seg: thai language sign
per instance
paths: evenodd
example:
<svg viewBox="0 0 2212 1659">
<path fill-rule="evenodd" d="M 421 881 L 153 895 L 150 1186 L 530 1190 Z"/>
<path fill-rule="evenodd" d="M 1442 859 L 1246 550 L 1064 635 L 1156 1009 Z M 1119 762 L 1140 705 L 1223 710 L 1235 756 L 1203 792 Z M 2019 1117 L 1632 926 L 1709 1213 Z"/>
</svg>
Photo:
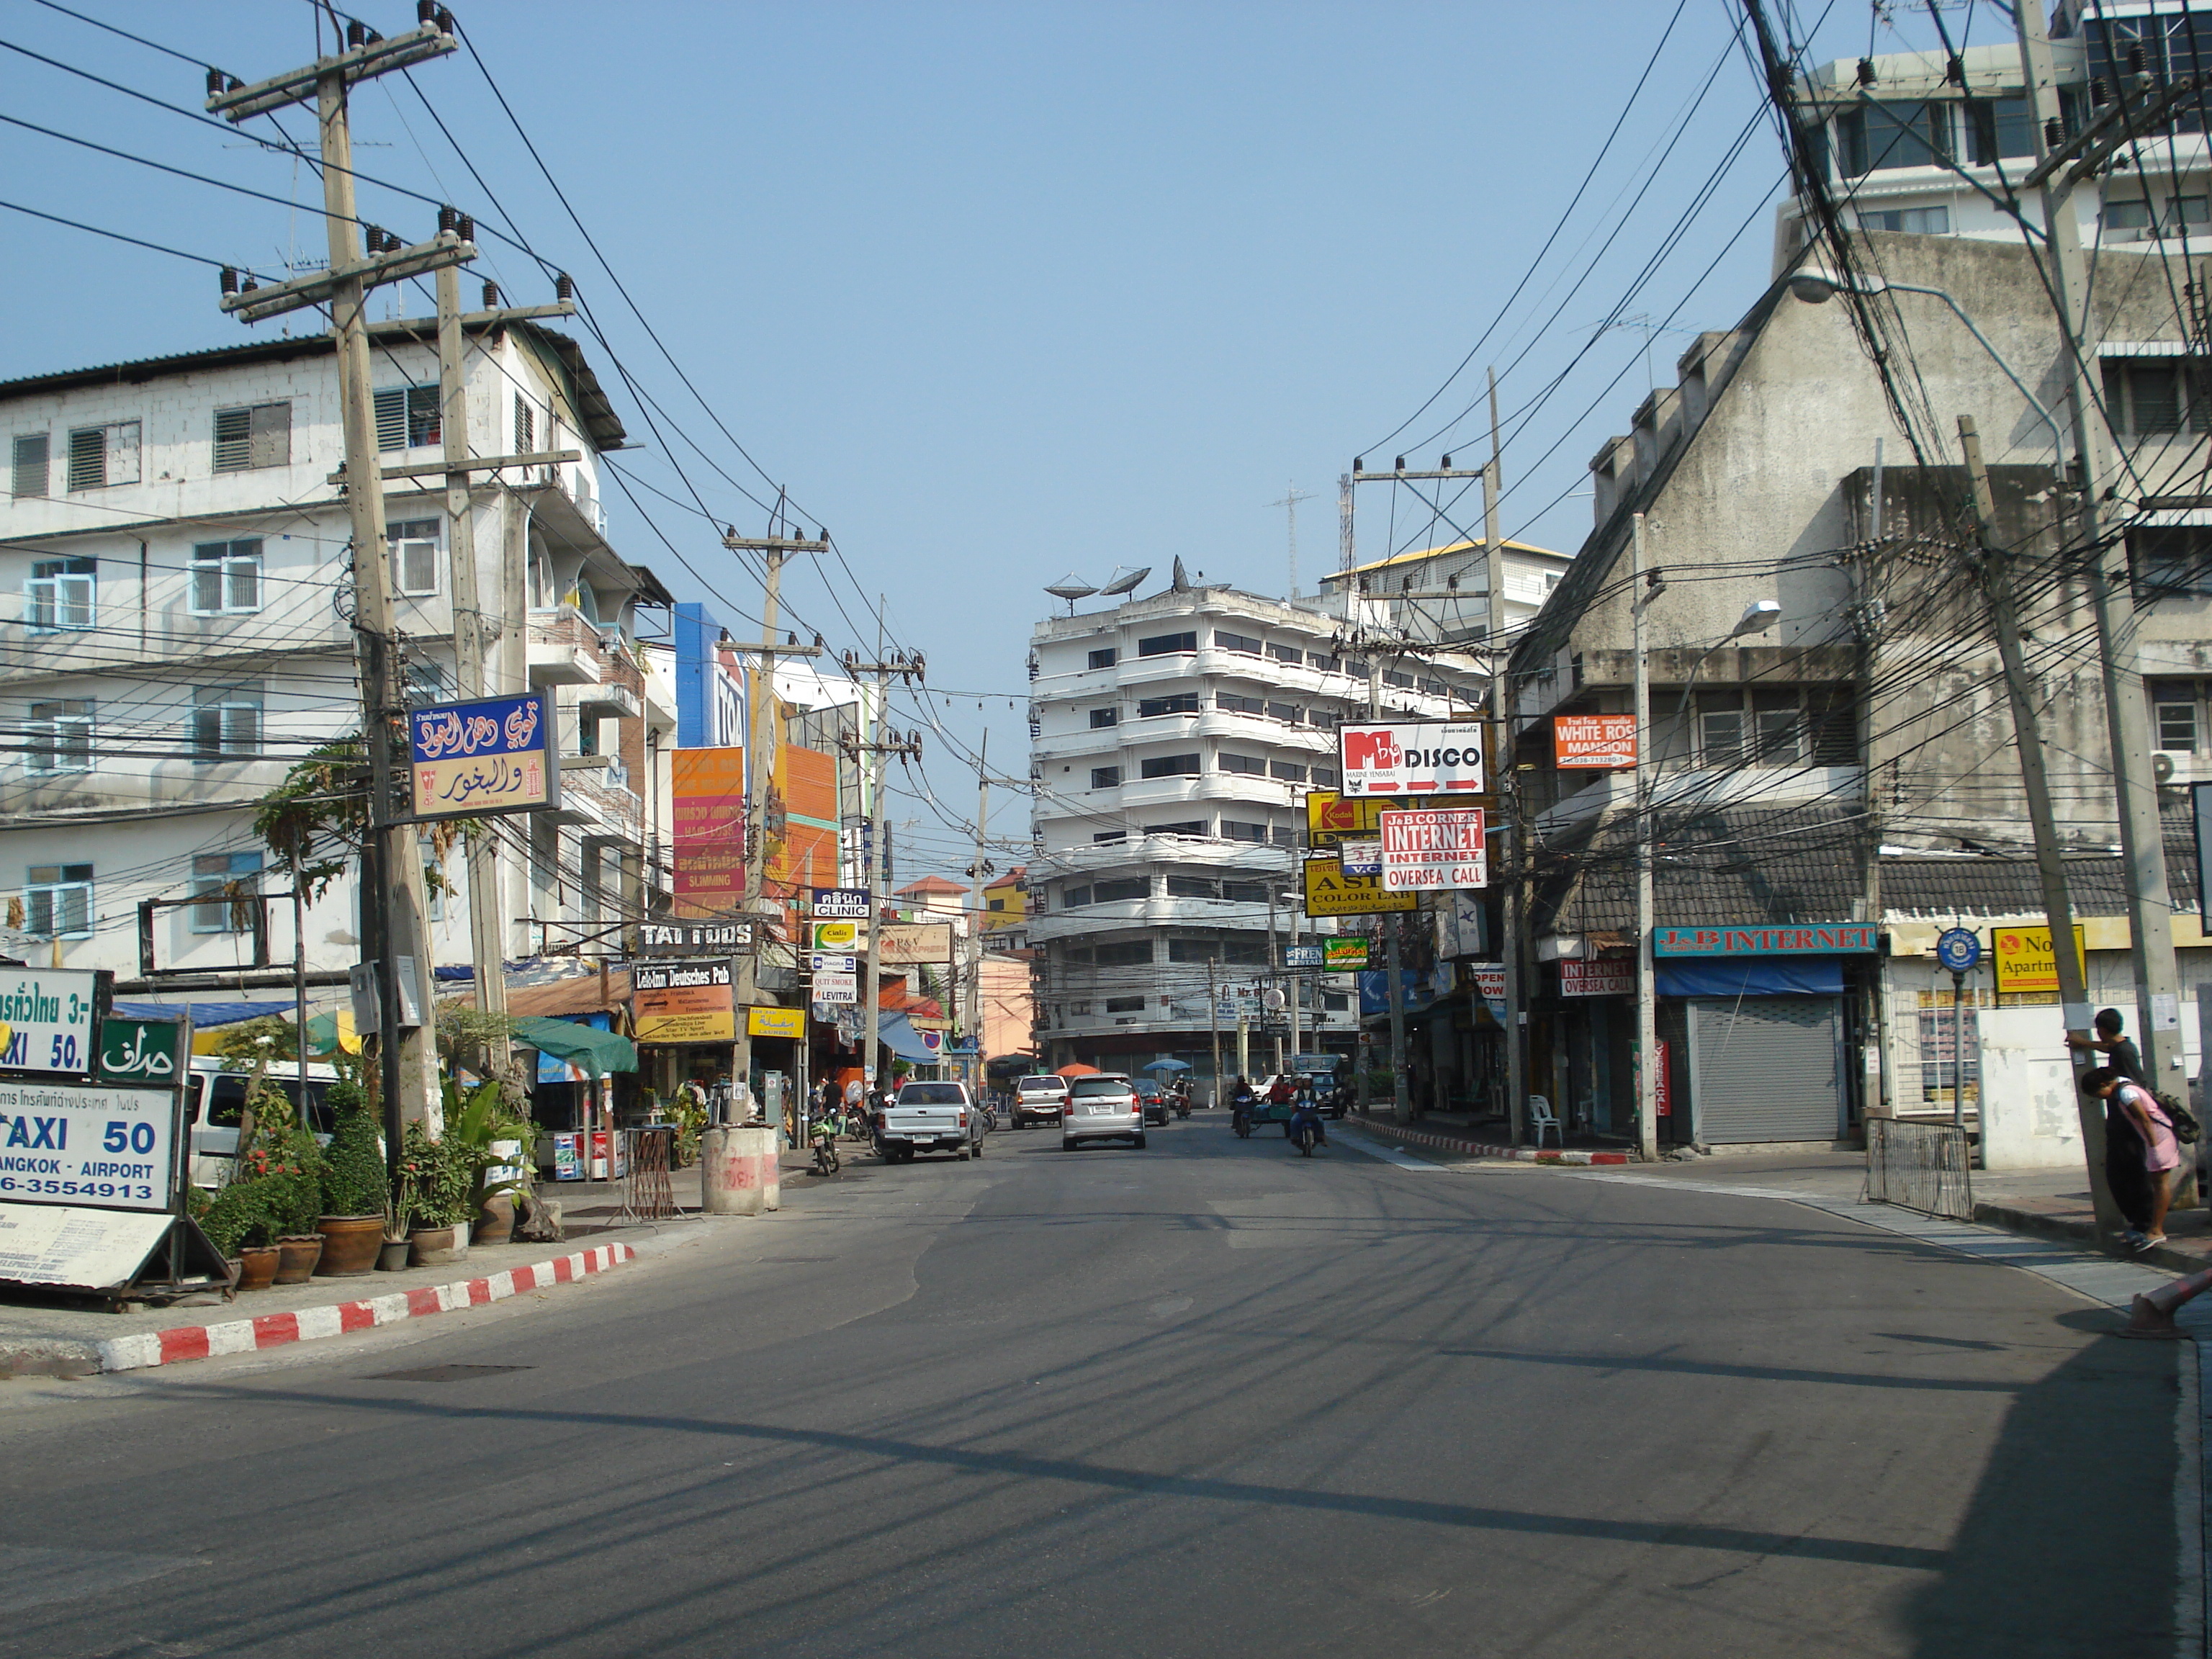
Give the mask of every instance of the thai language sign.
<svg viewBox="0 0 2212 1659">
<path fill-rule="evenodd" d="M 1486 788 L 1485 726 L 1479 722 L 1428 721 L 1381 724 L 1348 721 L 1339 729 L 1342 795 L 1348 798 L 1389 794 L 1426 796 L 1455 792 L 1480 793 Z"/>
<path fill-rule="evenodd" d="M 0 1069 L 71 1074 L 87 1074 L 94 1069 L 94 1024 L 100 979 L 94 971 L 24 969 L 0 970 L 0 1025 L 7 1028 L 6 1047 L 0 1053 Z"/>
<path fill-rule="evenodd" d="M 173 1208 L 176 1169 L 175 1120 L 179 1096 L 173 1089 L 151 1089 L 17 1079 L 0 1081 L 0 1201 L 152 1211 Z"/>
<path fill-rule="evenodd" d="M 558 805 L 560 774 L 554 739 L 554 712 L 545 694 L 532 693 L 501 698 L 434 706 L 409 712 L 409 729 L 414 815 L 424 818 L 479 817 L 549 808 Z"/>
<path fill-rule="evenodd" d="M 812 894 L 811 913 L 816 919 L 868 920 L 872 914 L 871 895 L 863 889 L 815 888 Z"/>
<path fill-rule="evenodd" d="M 713 917 L 742 906 L 744 874 L 745 787 L 743 750 L 737 746 L 678 748 L 672 755 L 672 780 L 674 908 L 679 917 Z"/>
<path fill-rule="evenodd" d="M 1630 958 L 1572 959 L 1564 957 L 1558 962 L 1560 994 L 1564 997 L 1630 996 L 1636 994 L 1636 963 Z"/>
<path fill-rule="evenodd" d="M 2002 994 L 2058 994 L 2060 988 L 2051 932 L 2048 926 L 2002 927 L 1994 929 L 1994 958 L 1997 991 Z M 2083 961 L 2085 928 L 2077 923 L 2075 930 L 2076 963 Z"/>
<path fill-rule="evenodd" d="M 640 962 L 632 966 L 633 1011 L 635 1039 L 642 1043 L 732 1042 L 736 1033 L 731 961 L 724 960 Z"/>
<path fill-rule="evenodd" d="M 1830 924 L 1823 925 L 1771 927 L 1659 927 L 1653 931 L 1654 952 L 1658 957 L 1728 957 L 1795 955 L 1869 954 L 1876 951 L 1878 927 L 1871 924 Z"/>
<path fill-rule="evenodd" d="M 158 1213 L 131 1213 L 99 1208 L 21 1206 L 0 1202 L 0 1280 L 104 1291 L 128 1283 L 174 1224 L 172 1216 Z"/>
<path fill-rule="evenodd" d="M 1637 762 L 1637 722 L 1634 714 L 1575 714 L 1553 717 L 1555 765 L 1561 769 L 1607 769 L 1634 767 Z"/>
<path fill-rule="evenodd" d="M 1480 809 L 1388 811 L 1381 815 L 1383 887 L 1389 892 L 1413 892 L 1487 887 L 1485 813 Z"/>
</svg>

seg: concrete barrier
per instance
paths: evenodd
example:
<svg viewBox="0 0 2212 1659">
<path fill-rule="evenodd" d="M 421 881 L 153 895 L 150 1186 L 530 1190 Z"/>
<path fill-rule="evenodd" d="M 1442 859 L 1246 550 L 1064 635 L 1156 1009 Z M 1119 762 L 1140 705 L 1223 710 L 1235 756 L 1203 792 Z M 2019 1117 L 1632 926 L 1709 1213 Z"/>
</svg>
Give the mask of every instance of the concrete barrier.
<svg viewBox="0 0 2212 1659">
<path fill-rule="evenodd" d="M 704 1212 L 712 1215 L 754 1215 L 780 1208 L 780 1167 L 775 1132 L 768 1128 L 709 1127 L 702 1133 L 701 1155 Z"/>
</svg>

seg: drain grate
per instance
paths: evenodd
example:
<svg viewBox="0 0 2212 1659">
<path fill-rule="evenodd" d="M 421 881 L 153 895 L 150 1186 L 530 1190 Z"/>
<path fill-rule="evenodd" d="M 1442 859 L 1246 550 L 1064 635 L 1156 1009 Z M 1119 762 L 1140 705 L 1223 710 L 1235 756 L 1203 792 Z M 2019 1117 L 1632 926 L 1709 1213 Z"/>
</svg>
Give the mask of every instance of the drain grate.
<svg viewBox="0 0 2212 1659">
<path fill-rule="evenodd" d="M 515 1372 L 534 1368 L 520 1365 L 450 1364 L 374 1375 L 363 1380 L 418 1382 L 436 1382 L 465 1381 L 483 1376 Z"/>
</svg>

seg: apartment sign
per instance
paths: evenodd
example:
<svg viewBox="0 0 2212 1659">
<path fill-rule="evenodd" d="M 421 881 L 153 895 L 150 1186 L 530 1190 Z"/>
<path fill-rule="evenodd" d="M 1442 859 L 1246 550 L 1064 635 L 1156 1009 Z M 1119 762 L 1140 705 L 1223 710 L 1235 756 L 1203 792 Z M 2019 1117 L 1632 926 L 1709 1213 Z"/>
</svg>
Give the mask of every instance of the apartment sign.
<svg viewBox="0 0 2212 1659">
<path fill-rule="evenodd" d="M 1615 769 L 1631 768 L 1637 764 L 1637 720 L 1634 714 L 1578 714 L 1555 716 L 1553 722 L 1556 766 L 1562 769 Z"/>
<path fill-rule="evenodd" d="M 532 693 L 502 698 L 434 706 L 409 712 L 410 767 L 414 816 L 419 818 L 474 817 L 557 807 L 560 776 L 551 708 L 544 693 Z"/>
<path fill-rule="evenodd" d="M 1338 730 L 1342 795 L 1348 798 L 1396 794 L 1423 797 L 1454 793 L 1482 793 L 1486 787 L 1485 745 L 1486 727 L 1480 722 L 1426 721 L 1380 724 L 1347 722 Z"/>
<path fill-rule="evenodd" d="M 1564 957 L 1558 962 L 1561 997 L 1632 996 L 1636 994 L 1636 963 L 1630 958 L 1574 959 Z"/>
<path fill-rule="evenodd" d="M 1381 815 L 1383 888 L 1389 892 L 1413 892 L 1486 888 L 1486 816 L 1482 809 L 1389 811 Z"/>
</svg>

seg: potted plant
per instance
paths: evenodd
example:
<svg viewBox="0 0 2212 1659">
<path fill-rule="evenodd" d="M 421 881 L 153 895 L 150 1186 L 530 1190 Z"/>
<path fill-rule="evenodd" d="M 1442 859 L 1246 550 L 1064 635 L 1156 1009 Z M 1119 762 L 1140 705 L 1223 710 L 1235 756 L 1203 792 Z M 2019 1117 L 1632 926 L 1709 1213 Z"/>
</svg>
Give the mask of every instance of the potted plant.
<svg viewBox="0 0 2212 1659">
<path fill-rule="evenodd" d="M 526 1187 L 530 1166 L 521 1152 L 532 1138 L 534 1127 L 527 1118 L 511 1113 L 505 1105 L 506 1090 L 496 1079 L 478 1084 L 465 1095 L 450 1077 L 445 1082 L 446 1118 L 445 1143 L 466 1167 L 471 1191 L 469 1211 L 474 1243 L 490 1245 L 506 1243 L 511 1236 L 514 1216 L 514 1194 Z"/>
<path fill-rule="evenodd" d="M 431 1139 L 420 1121 L 406 1125 L 393 1217 L 410 1241 L 411 1266 L 444 1266 L 457 1259 L 455 1230 L 469 1219 L 473 1177 L 465 1151 L 456 1144 Z"/>
<path fill-rule="evenodd" d="M 332 1137 L 322 1159 L 320 1215 L 316 1227 L 324 1242 L 315 1273 L 321 1276 L 357 1276 L 373 1270 L 386 1230 L 386 1179 L 380 1134 L 361 1085 L 344 1079 L 331 1086 L 325 1099 L 334 1114 Z"/>
<path fill-rule="evenodd" d="M 233 1177 L 211 1200 L 200 1224 L 210 1239 L 225 1255 L 240 1261 L 240 1290 L 265 1289 L 274 1282 L 302 1282 L 311 1273 L 322 1246 L 319 1235 L 307 1231 L 320 1207 L 319 1159 L 314 1138 L 276 1107 L 289 1104 L 271 1090 L 240 1155 Z M 294 1261 L 289 1273 L 283 1260 L 286 1245 L 294 1246 Z"/>
</svg>

